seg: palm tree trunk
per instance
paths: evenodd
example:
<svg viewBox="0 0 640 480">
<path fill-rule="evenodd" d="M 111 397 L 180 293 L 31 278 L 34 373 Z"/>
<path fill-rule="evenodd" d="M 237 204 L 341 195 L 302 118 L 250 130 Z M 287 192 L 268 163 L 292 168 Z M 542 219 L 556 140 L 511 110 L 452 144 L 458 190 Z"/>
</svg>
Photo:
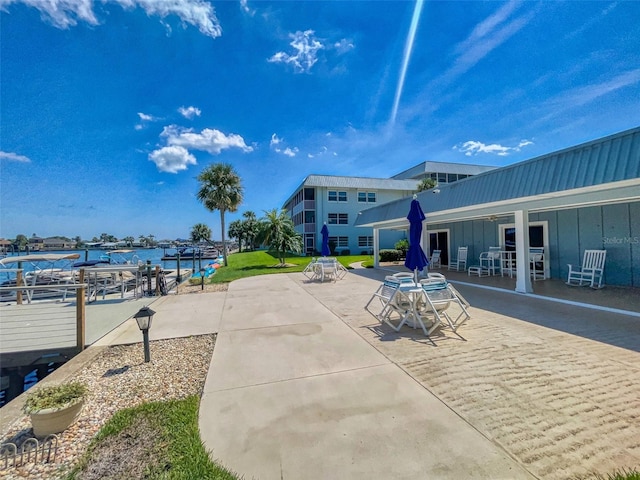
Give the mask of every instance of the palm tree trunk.
<svg viewBox="0 0 640 480">
<path fill-rule="evenodd" d="M 221 222 L 221 233 L 223 246 L 223 250 L 224 266 L 228 266 L 227 254 L 227 246 L 225 238 L 225 227 L 224 214 L 224 210 L 220 210 Z"/>
</svg>

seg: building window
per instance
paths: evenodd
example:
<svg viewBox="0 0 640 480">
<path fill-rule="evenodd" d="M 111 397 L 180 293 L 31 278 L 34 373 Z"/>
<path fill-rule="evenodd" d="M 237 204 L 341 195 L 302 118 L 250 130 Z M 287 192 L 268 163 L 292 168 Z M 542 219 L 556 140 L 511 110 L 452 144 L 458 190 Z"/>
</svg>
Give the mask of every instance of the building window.
<svg viewBox="0 0 640 480">
<path fill-rule="evenodd" d="M 332 225 L 348 225 L 348 214 L 344 213 L 329 213 L 328 216 L 328 223 Z"/>
<path fill-rule="evenodd" d="M 376 192 L 358 192 L 358 202 L 361 203 L 376 203 Z"/>
<path fill-rule="evenodd" d="M 358 239 L 358 246 L 361 247 L 373 247 L 373 236 L 359 236 Z"/>
<path fill-rule="evenodd" d="M 349 237 L 347 236 L 330 236 L 329 239 L 329 243 L 335 243 L 337 248 L 344 248 L 349 246 Z"/>
<path fill-rule="evenodd" d="M 328 191 L 328 201 L 339 202 L 347 202 L 348 200 L 346 191 Z"/>
<path fill-rule="evenodd" d="M 311 223 L 315 223 L 315 211 L 305 211 L 304 214 L 304 222 L 308 224 Z"/>
</svg>

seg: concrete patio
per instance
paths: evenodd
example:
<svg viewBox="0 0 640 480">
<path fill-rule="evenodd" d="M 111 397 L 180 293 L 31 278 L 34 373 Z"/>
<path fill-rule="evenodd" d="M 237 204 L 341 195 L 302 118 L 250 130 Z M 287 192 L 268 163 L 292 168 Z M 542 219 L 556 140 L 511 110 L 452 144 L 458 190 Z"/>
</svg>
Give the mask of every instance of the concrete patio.
<svg viewBox="0 0 640 480">
<path fill-rule="evenodd" d="M 398 333 L 382 325 L 362 308 L 386 272 L 381 270 L 355 269 L 344 279 L 334 283 L 309 282 L 301 273 L 245 279 L 231 284 L 224 303 L 216 347 L 202 401 L 200 422 L 203 440 L 215 459 L 247 478 L 562 478 L 640 466 L 640 379 L 640 321 L 639 317 L 464 284 L 455 284 L 471 304 L 472 319 L 459 329 L 460 336 L 443 329 L 430 342 L 420 331 L 405 327 Z"/>
</svg>

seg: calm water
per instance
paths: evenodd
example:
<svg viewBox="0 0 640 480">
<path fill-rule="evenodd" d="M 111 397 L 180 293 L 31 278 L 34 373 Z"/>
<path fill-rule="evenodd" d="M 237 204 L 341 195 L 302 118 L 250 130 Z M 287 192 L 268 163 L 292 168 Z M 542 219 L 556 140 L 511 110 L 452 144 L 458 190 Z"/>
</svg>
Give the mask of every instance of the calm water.
<svg viewBox="0 0 640 480">
<path fill-rule="evenodd" d="M 175 254 L 176 250 L 172 249 L 154 248 L 156 249 L 129 249 L 133 252 L 126 254 L 112 254 L 115 263 L 122 263 L 126 260 L 136 263 L 140 260 L 145 264 L 149 259 L 152 266 L 159 265 L 165 270 L 172 270 L 176 268 L 176 261 L 161 261 L 162 257 L 166 254 Z M 69 254 L 76 253 L 80 255 L 78 260 L 59 262 L 52 266 L 55 268 L 67 268 L 74 262 L 89 260 L 97 260 L 111 251 L 99 249 L 92 249 L 88 250 L 72 250 L 37 252 L 31 252 L 35 253 Z M 181 265 L 183 268 L 194 269 L 194 263 L 192 259 L 181 259 Z M 15 274 L 2 273 L 2 266 L 0 266 L 0 282 L 4 281 L 10 278 L 15 278 Z M 35 268 L 31 263 L 27 262 L 21 265 L 25 272 L 31 271 Z M 17 268 L 17 264 L 9 264 L 6 268 Z M 51 265 L 40 264 L 41 268 L 51 268 Z M 199 269 L 198 261 L 196 258 L 195 263 L 195 267 Z M 8 259 L 16 255 L 8 255 Z M 27 255 L 23 251 L 20 255 Z"/>
</svg>

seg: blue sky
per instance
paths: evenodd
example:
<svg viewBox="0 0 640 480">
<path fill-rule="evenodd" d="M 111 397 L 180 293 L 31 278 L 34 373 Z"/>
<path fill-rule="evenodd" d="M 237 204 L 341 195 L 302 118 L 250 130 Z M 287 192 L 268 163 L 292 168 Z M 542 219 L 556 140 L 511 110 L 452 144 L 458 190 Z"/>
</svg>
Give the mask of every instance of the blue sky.
<svg viewBox="0 0 640 480">
<path fill-rule="evenodd" d="M 227 213 L 227 223 L 250 209 L 260 217 L 266 209 L 279 208 L 308 174 L 388 177 L 426 160 L 503 166 L 640 125 L 640 2 L 492 2 L 347 2 L 273 2 L 193 0 L 0 0 L 0 237 L 62 235 L 87 239 L 107 233 L 120 237 L 152 234 L 158 239 L 186 237 L 195 223 L 206 223 L 220 239 L 219 212 L 209 213 L 196 199 L 198 172 L 214 162 L 232 163 L 242 180 L 246 196 L 237 213 Z"/>
</svg>

